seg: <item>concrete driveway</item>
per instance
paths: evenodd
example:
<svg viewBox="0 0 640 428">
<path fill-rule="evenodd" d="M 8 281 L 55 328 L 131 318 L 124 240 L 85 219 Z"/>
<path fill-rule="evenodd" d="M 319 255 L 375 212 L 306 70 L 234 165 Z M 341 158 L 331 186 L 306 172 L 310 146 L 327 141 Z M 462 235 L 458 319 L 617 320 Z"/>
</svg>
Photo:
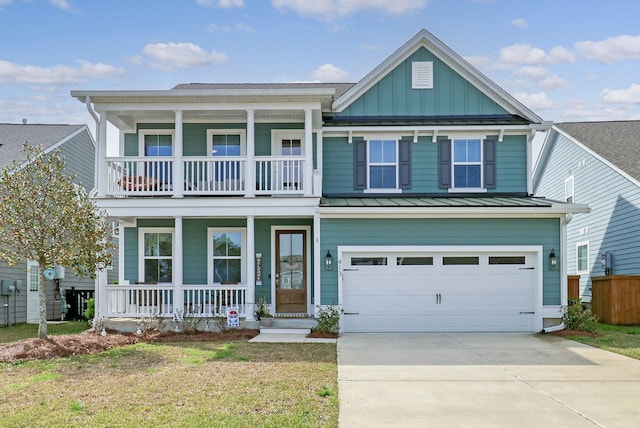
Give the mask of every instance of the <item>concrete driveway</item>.
<svg viewBox="0 0 640 428">
<path fill-rule="evenodd" d="M 556 337 L 538 334 L 482 333 L 365 334 L 349 333 L 341 336 L 338 342 L 340 427 L 524 427 L 627 427 L 640 426 L 640 361 Z"/>
</svg>

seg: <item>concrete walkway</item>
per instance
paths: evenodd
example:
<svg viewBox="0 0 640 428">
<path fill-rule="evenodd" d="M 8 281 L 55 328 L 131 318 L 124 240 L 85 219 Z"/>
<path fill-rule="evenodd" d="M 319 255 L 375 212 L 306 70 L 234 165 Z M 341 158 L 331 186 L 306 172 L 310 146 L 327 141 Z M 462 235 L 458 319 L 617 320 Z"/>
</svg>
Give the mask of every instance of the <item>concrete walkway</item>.
<svg viewBox="0 0 640 428">
<path fill-rule="evenodd" d="M 400 334 L 351 334 L 343 334 L 338 341 L 338 367 L 341 427 L 576 427 L 640 427 L 640 361 L 556 337 L 537 334 L 450 333 Z"/>
</svg>

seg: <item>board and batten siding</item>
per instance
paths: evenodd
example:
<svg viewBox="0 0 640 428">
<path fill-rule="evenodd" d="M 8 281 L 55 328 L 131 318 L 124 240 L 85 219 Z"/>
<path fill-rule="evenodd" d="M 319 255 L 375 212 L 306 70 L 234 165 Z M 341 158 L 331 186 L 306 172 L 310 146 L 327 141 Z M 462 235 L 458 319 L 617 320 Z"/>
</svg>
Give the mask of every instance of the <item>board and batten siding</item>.
<svg viewBox="0 0 640 428">
<path fill-rule="evenodd" d="M 347 137 L 324 137 L 323 142 L 324 172 L 323 177 L 323 194 L 362 194 L 363 190 L 354 190 L 354 145 L 348 143 Z M 487 193 L 523 193 L 527 192 L 526 141 L 526 135 L 510 135 L 504 137 L 503 143 L 496 143 L 496 189 L 489 189 Z M 411 188 L 403 191 L 407 193 L 439 193 L 448 194 L 448 190 L 438 188 L 438 145 L 432 143 L 432 137 L 419 137 L 417 143 L 411 143 Z M 408 140 L 412 141 L 414 136 L 405 136 Z"/>
<path fill-rule="evenodd" d="M 567 227 L 567 274 L 577 274 L 577 263 L 576 244 L 589 241 L 589 272 L 580 274 L 580 293 L 587 302 L 591 297 L 591 276 L 600 276 L 605 275 L 600 263 L 600 255 L 608 250 L 614 254 L 613 273 L 624 275 L 640 274 L 640 188 L 634 183 L 592 154 L 561 134 L 554 132 L 554 142 L 535 192 L 539 196 L 543 196 L 551 199 L 564 200 L 565 194 L 565 179 L 574 175 L 574 202 L 581 204 L 587 204 L 592 211 L 588 214 L 576 214 Z"/>
<path fill-rule="evenodd" d="M 374 85 L 365 93 L 336 116 L 444 116 L 508 114 L 505 110 L 457 73 L 425 48 L 420 48 Z M 433 89 L 412 89 L 412 64 L 416 61 L 433 61 Z"/>
<path fill-rule="evenodd" d="M 479 219 L 332 219 L 321 219 L 321 254 L 325 254 L 329 250 L 336 258 L 338 246 L 440 246 L 456 245 L 476 246 L 499 245 L 543 245 L 543 257 L 547 256 L 552 248 L 560 248 L 560 222 L 558 218 Z M 548 263 L 543 263 L 544 269 L 543 305 L 560 305 L 560 271 L 548 271 Z M 321 305 L 338 304 L 338 268 L 328 271 L 323 269 L 321 276 Z"/>
</svg>

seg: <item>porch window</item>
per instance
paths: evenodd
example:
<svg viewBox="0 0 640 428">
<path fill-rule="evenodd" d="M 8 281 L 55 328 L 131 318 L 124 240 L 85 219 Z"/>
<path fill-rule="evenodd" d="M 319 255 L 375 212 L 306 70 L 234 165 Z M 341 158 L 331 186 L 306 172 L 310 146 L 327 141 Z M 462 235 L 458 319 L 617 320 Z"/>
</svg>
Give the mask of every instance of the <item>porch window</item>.
<svg viewBox="0 0 640 428">
<path fill-rule="evenodd" d="M 244 130 L 226 130 L 222 129 L 218 130 L 210 129 L 207 133 L 209 144 L 209 155 L 216 158 L 235 157 L 244 156 L 246 143 Z M 210 172 L 216 182 L 225 182 L 229 180 L 239 180 L 241 177 L 241 162 L 234 160 L 221 160 L 215 163 L 214 170 Z"/>
<path fill-rule="evenodd" d="M 216 229 L 210 228 L 208 233 L 209 237 L 209 283 L 234 284 L 239 284 L 244 282 L 244 267 L 245 263 L 244 250 L 246 245 L 245 240 L 245 230 L 240 228 L 222 229 Z"/>
<path fill-rule="evenodd" d="M 173 140 L 174 130 L 141 130 L 139 136 L 140 152 L 145 157 L 169 157 L 173 156 Z M 172 184 L 172 162 L 168 161 L 150 161 L 144 163 L 144 176 L 151 178 L 164 185 Z"/>
<path fill-rule="evenodd" d="M 146 229 L 140 229 L 140 247 L 142 251 L 141 264 L 141 276 L 144 282 L 149 283 L 172 283 L 173 253 L 173 229 L 168 229 L 148 228 Z"/>
</svg>

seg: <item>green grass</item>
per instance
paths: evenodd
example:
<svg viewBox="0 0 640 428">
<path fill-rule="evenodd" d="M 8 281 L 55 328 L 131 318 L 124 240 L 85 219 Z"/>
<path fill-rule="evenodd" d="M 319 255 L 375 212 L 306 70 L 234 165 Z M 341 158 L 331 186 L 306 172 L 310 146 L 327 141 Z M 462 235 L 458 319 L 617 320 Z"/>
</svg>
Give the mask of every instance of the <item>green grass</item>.
<svg viewBox="0 0 640 428">
<path fill-rule="evenodd" d="M 6 327 L 0 327 L 0 343 L 12 342 L 29 338 L 36 338 L 38 334 L 38 324 L 30 324 L 22 323 L 14 326 Z M 48 334 L 52 335 L 75 334 L 89 329 L 90 327 L 86 321 L 71 321 L 60 324 L 48 324 Z"/>
<path fill-rule="evenodd" d="M 336 344 L 301 344 L 249 343 L 245 341 L 214 342 L 143 343 L 112 349 L 104 353 L 43 361 L 27 361 L 0 364 L 0 427 L 103 427 L 165 426 L 170 427 L 216 427 L 220 426 L 257 427 L 338 427 L 338 402 Z"/>
<path fill-rule="evenodd" d="M 597 328 L 597 333 L 601 336 L 597 337 L 592 337 L 584 335 L 574 336 L 570 336 L 566 338 L 586 344 L 640 360 L 640 326 L 617 326 L 598 323 Z"/>
</svg>

